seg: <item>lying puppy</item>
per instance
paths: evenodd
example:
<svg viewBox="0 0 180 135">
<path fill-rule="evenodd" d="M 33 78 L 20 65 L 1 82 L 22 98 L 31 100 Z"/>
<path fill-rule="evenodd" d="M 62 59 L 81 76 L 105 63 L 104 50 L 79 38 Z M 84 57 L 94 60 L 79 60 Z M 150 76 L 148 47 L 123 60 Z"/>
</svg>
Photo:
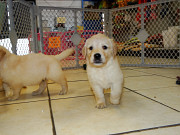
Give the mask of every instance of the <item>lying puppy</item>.
<svg viewBox="0 0 180 135">
<path fill-rule="evenodd" d="M 97 104 L 96 107 L 100 109 L 106 107 L 105 99 L 104 96 L 103 89 L 106 89 L 111 88 L 111 92 L 110 101 L 113 104 L 119 104 L 122 91 L 123 79 L 123 75 L 119 65 L 117 57 L 116 58 L 117 49 L 113 41 L 106 36 L 102 34 L 97 34 L 88 39 L 83 49 L 83 54 L 85 55 L 87 63 L 87 73 L 89 81 L 95 95 Z"/>
<path fill-rule="evenodd" d="M 32 94 L 35 95 L 40 94 L 46 89 L 47 85 L 47 80 L 51 80 L 62 85 L 62 89 L 59 94 L 66 94 L 68 90 L 67 82 L 62 70 L 60 63 L 60 59 L 61 60 L 67 57 L 75 51 L 72 49 L 68 49 L 63 52 L 59 55 L 54 56 L 50 56 L 42 54 L 36 54 L 34 53 L 22 56 L 18 56 L 10 53 L 8 50 L 1 46 L 0 47 L 0 79 L 1 77 L 3 83 L 3 87 L 5 90 L 6 96 L 9 97 L 8 100 L 14 100 L 18 99 L 21 90 L 23 86 L 35 85 L 39 84 L 39 89 L 33 92 Z"/>
</svg>

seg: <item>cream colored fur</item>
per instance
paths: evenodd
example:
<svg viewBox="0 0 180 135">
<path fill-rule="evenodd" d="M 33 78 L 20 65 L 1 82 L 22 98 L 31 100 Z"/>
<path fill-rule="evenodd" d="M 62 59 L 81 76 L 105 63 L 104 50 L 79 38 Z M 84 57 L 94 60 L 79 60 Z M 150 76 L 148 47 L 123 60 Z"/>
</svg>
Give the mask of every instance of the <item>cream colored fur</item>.
<svg viewBox="0 0 180 135">
<path fill-rule="evenodd" d="M 14 100 L 18 99 L 21 90 L 23 86 L 35 85 L 39 84 L 39 89 L 33 92 L 32 94 L 35 95 L 40 94 L 46 89 L 47 85 L 47 80 L 51 80 L 62 85 L 62 89 L 59 94 L 66 94 L 68 90 L 66 79 L 63 72 L 59 61 L 67 57 L 71 54 L 72 54 L 74 50 L 72 49 L 68 49 L 63 52 L 59 55 L 54 56 L 50 56 L 42 54 L 36 54 L 34 53 L 22 56 L 18 56 L 10 53 L 8 50 L 1 46 L 0 47 L 0 78 L 2 79 L 3 85 L 4 90 L 5 88 L 6 96 L 9 97 L 8 100 Z"/>
<path fill-rule="evenodd" d="M 87 64 L 87 73 L 89 81 L 95 95 L 97 104 L 96 107 L 100 109 L 106 107 L 106 105 L 104 95 L 104 89 L 112 88 L 111 89 L 110 102 L 113 104 L 118 104 L 120 103 L 120 99 L 122 92 L 123 78 L 123 74 L 121 70 L 116 56 L 117 50 L 115 45 L 113 41 L 106 36 L 102 34 L 97 34 L 88 39 L 83 49 L 83 52 L 86 58 Z M 100 61 L 96 61 L 94 56 L 98 54 L 102 55 L 101 56 L 101 60 Z"/>
</svg>

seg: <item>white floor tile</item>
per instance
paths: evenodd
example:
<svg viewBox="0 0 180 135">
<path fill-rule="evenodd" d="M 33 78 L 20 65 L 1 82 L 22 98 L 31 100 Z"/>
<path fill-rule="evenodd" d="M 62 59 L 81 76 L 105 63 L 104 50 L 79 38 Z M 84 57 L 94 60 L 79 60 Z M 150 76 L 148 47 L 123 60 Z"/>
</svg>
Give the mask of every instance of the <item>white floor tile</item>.
<svg viewBox="0 0 180 135">
<path fill-rule="evenodd" d="M 41 100 L 46 100 L 48 99 L 47 90 L 47 89 L 41 94 L 40 95 L 32 96 L 32 92 L 38 89 L 40 87 L 37 85 L 33 86 L 29 86 L 26 88 L 22 88 L 20 96 L 17 100 L 13 101 L 8 101 L 8 100 L 5 96 L 5 92 L 3 91 L 4 92 L 0 92 L 0 105 L 5 104 L 19 103 L 22 102 L 36 101 Z"/>
<path fill-rule="evenodd" d="M 73 73 L 69 73 L 65 72 L 65 73 L 67 80 L 67 81 L 71 81 L 84 80 L 88 80 L 87 75 L 87 73 L 85 72 L 81 72 L 77 73 L 79 72 Z"/>
<path fill-rule="evenodd" d="M 106 96 L 107 108 L 101 110 L 95 108 L 95 99 L 89 84 L 86 71 L 82 69 L 74 70 L 66 70 L 64 71 L 68 81 L 69 90 L 67 95 L 58 95 L 61 88 L 61 86 L 57 84 L 48 84 L 48 88 L 50 93 L 55 124 L 57 135 L 101 135 L 126 132 L 130 131 L 174 124 L 180 123 L 180 113 L 161 104 L 164 104 L 177 110 L 180 110 L 180 99 L 179 90 L 180 86 L 176 84 L 176 78 L 180 73 L 180 69 L 164 68 L 121 67 L 125 77 L 125 87 L 121 105 L 114 105 L 110 104 L 108 90 L 106 92 Z M 31 93 L 39 87 L 37 86 L 30 86 L 22 90 L 19 100 L 8 102 L 4 95 L 4 91 L 0 91 L 0 135 L 11 135 L 15 134 L 20 135 L 53 135 L 51 119 L 49 111 L 48 95 L 46 90 L 42 95 L 32 96 Z M 180 126 L 175 127 L 169 127 L 145 131 L 134 133 L 130 133 L 130 135 L 179 135 L 180 131 Z M 137 92 L 161 103 L 158 103 L 128 90 L 126 88 L 133 90 L 137 90 Z"/>
<path fill-rule="evenodd" d="M 131 77 L 125 78 L 125 82 L 124 86 L 133 90 L 151 89 L 158 88 L 166 87 L 177 86 L 176 84 L 176 80 L 169 78 L 153 75 L 151 76 L 147 76 Z"/>
<path fill-rule="evenodd" d="M 156 89 L 144 90 L 137 91 L 140 93 L 155 100 L 160 102 L 171 107 L 180 111 L 180 86 L 175 86 L 177 87 L 160 88 Z"/>
<path fill-rule="evenodd" d="M 124 78 L 131 77 L 144 76 L 150 76 L 151 74 L 137 71 L 130 69 L 126 69 L 122 70 L 124 77 Z"/>
<path fill-rule="evenodd" d="M 135 68 L 137 69 L 133 69 L 139 71 L 146 73 L 155 74 L 169 77 L 174 78 L 176 78 L 176 76 L 180 76 L 180 69 L 178 68 Z"/>
<path fill-rule="evenodd" d="M 180 122 L 180 113 L 177 112 L 161 105 L 131 92 L 125 92 L 120 105 L 111 105 L 108 100 L 107 108 L 103 109 L 99 109 L 95 108 L 95 100 L 93 96 L 91 97 L 72 98 L 63 100 L 56 100 L 52 101 L 52 105 L 56 128 L 57 134 L 80 135 L 101 135 L 117 133 L 151 127 L 160 126 L 168 124 L 172 124 Z M 107 95 L 107 100 L 109 99 L 109 95 Z"/>
<path fill-rule="evenodd" d="M 50 115 L 49 110 L 49 106 L 48 101 L 40 101 L 42 102 L 37 102 L 20 104 L 16 104 L 10 105 L 0 106 L 0 134 L 3 135 L 52 135 L 52 127 Z"/>
<path fill-rule="evenodd" d="M 64 95 L 59 95 L 60 90 L 62 89 L 60 85 L 58 84 L 49 84 L 48 87 L 51 97 L 51 99 L 64 98 L 73 97 L 82 96 L 89 95 L 93 95 L 93 93 L 91 89 L 88 81 L 78 81 L 76 82 L 68 82 L 68 93 Z"/>
<path fill-rule="evenodd" d="M 180 126 L 176 126 L 178 127 L 168 127 L 159 129 L 155 129 L 148 131 L 144 131 L 135 133 L 131 133 L 128 135 L 179 135 L 180 133 Z"/>
</svg>

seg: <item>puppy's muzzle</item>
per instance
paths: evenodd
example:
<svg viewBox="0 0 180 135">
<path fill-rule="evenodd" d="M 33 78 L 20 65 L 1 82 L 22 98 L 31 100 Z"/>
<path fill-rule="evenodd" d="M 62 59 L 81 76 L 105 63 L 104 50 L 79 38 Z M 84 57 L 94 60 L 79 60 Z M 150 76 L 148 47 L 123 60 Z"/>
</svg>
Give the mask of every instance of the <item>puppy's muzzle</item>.
<svg viewBox="0 0 180 135">
<path fill-rule="evenodd" d="M 98 63 L 96 64 L 101 63 L 102 63 L 101 53 L 100 55 L 100 53 L 96 53 L 95 55 L 94 53 L 94 63 Z"/>
</svg>

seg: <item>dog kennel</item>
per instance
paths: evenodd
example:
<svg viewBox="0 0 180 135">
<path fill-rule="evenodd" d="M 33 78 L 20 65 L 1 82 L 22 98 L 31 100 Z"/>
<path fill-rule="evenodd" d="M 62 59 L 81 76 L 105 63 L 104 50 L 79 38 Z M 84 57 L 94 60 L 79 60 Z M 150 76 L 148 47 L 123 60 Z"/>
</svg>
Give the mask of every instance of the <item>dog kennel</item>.
<svg viewBox="0 0 180 135">
<path fill-rule="evenodd" d="M 84 9 L 68 8 L 52 7 L 36 6 L 32 3 L 28 3 L 20 0 L 16 0 L 12 2 L 9 0 L 0 1 L 0 45 L 4 46 L 14 53 L 19 55 L 23 55 L 34 52 L 37 53 L 43 53 L 47 55 L 54 55 L 59 54 L 64 50 L 68 48 L 75 47 L 75 52 L 73 55 L 62 61 L 63 68 L 81 68 L 85 62 L 84 58 L 82 55 L 82 49 L 87 39 L 93 35 L 99 33 L 103 33 L 114 39 L 114 41 L 117 46 L 118 50 L 117 54 L 121 65 L 124 66 L 173 67 L 180 67 L 180 2 L 177 0 L 166 0 L 129 6 L 120 8 L 110 9 Z"/>
</svg>

